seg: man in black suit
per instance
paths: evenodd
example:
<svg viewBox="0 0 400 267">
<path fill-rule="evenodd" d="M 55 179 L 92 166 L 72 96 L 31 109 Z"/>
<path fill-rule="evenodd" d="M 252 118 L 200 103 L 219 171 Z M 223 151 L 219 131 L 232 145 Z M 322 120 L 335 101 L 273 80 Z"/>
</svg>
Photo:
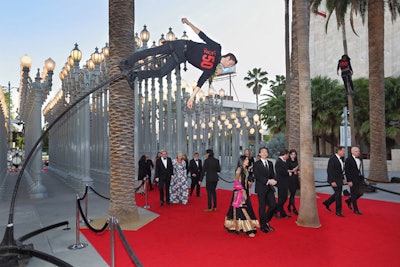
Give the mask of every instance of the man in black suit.
<svg viewBox="0 0 400 267">
<path fill-rule="evenodd" d="M 350 209 L 354 208 L 354 213 L 358 215 L 362 214 L 358 208 L 357 201 L 363 194 L 363 189 L 362 185 L 364 178 L 362 174 L 362 159 L 358 156 L 360 156 L 360 149 L 357 147 L 351 147 L 351 156 L 346 159 L 345 164 L 345 173 L 348 185 L 350 186 L 350 197 L 345 200 L 349 208 Z"/>
<path fill-rule="evenodd" d="M 331 211 L 330 206 L 333 202 L 336 202 L 336 215 L 340 217 L 344 217 L 342 213 L 342 191 L 344 176 L 343 174 L 344 170 L 344 163 L 342 159 L 345 154 L 345 149 L 343 146 L 339 146 L 336 150 L 334 155 L 331 156 L 328 162 L 327 171 L 328 179 L 328 183 L 333 187 L 334 193 L 326 200 L 323 203 L 328 210 Z"/>
<path fill-rule="evenodd" d="M 167 153 L 164 149 L 161 152 L 161 157 L 157 159 L 155 169 L 155 180 L 158 185 L 159 190 L 160 194 L 160 205 L 163 206 L 164 202 L 164 187 L 165 189 L 166 202 L 169 206 L 170 202 L 170 195 L 169 191 L 171 179 L 173 175 L 173 168 L 172 161 L 170 157 L 167 157 Z"/>
<path fill-rule="evenodd" d="M 273 164 L 271 161 L 267 160 L 268 154 L 268 149 L 265 147 L 261 147 L 259 150 L 260 159 L 254 163 L 253 172 L 254 170 L 255 187 L 255 191 L 258 197 L 259 206 L 260 228 L 262 232 L 267 233 L 274 230 L 274 229 L 269 223 L 276 209 L 276 204 L 274 192 L 275 191 L 273 186 L 277 184 L 274 171 Z M 266 213 L 266 207 L 268 204 L 268 210 Z"/>
<path fill-rule="evenodd" d="M 190 172 L 191 180 L 190 196 L 192 196 L 192 194 L 194 190 L 195 187 L 196 189 L 196 196 L 199 197 L 200 197 L 200 177 L 202 170 L 202 163 L 200 159 L 199 158 L 199 153 L 197 152 L 195 152 L 193 157 L 194 158 L 190 160 L 188 171 Z"/>
<path fill-rule="evenodd" d="M 216 189 L 219 178 L 218 172 L 222 171 L 221 170 L 220 166 L 219 161 L 218 159 L 214 158 L 214 153 L 212 149 L 208 149 L 206 150 L 207 158 L 204 162 L 203 168 L 200 176 L 202 181 L 204 177 L 205 174 L 206 176 L 206 186 L 208 202 L 208 208 L 203 211 L 209 212 L 212 211 L 216 211 L 217 206 L 217 202 Z"/>
<path fill-rule="evenodd" d="M 278 191 L 278 200 L 276 213 L 280 212 L 280 216 L 276 215 L 280 218 L 290 218 L 291 216 L 286 214 L 286 213 L 284 209 L 284 205 L 287 200 L 288 196 L 288 193 L 289 181 L 291 173 L 289 173 L 288 168 L 286 161 L 289 157 L 289 150 L 285 149 L 281 151 L 279 156 L 275 163 L 275 168 L 276 176 Z"/>
</svg>

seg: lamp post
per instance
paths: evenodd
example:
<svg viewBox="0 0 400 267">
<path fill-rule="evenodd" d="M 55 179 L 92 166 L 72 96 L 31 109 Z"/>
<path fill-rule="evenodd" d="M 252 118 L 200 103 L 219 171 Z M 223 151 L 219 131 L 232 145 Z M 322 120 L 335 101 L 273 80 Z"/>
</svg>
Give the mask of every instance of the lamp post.
<svg viewBox="0 0 400 267">
<path fill-rule="evenodd" d="M 11 83 L 9 81 L 8 83 L 8 97 L 9 95 L 8 104 L 8 118 L 7 122 L 8 126 L 8 141 L 7 139 L 8 152 L 12 152 L 11 151 L 13 147 L 12 142 L 13 144 L 12 140 L 11 117 L 11 98 L 12 100 L 11 93 L 11 89 L 17 89 L 17 92 L 19 88 L 17 87 L 11 87 Z"/>
<path fill-rule="evenodd" d="M 241 108 L 239 112 L 240 113 L 240 117 L 242 121 L 242 128 L 241 132 L 242 142 L 241 141 L 242 147 L 242 151 L 244 151 L 247 147 L 247 139 L 246 123 L 247 113 L 247 109 L 243 108 Z"/>
<path fill-rule="evenodd" d="M 55 62 L 50 58 L 46 60 L 42 77 L 40 77 L 40 69 L 37 73 L 34 81 L 30 80 L 29 73 L 32 61 L 30 57 L 26 55 L 22 56 L 20 61 L 22 68 L 22 94 L 20 106 L 21 116 L 25 122 L 26 128 L 27 143 L 25 147 L 26 149 L 35 151 L 26 176 L 31 177 L 30 182 L 30 192 L 32 198 L 43 198 L 47 196 L 46 188 L 42 184 L 41 172 L 42 168 L 42 149 L 41 142 L 36 148 L 34 145 L 41 135 L 41 108 L 44 100 L 43 96 L 48 94 L 51 89 L 53 71 L 55 67 Z"/>
<path fill-rule="evenodd" d="M 253 117 L 253 121 L 255 126 L 255 153 L 258 153 L 259 145 L 259 131 L 260 119 L 258 113 L 258 109 L 257 112 Z"/>
</svg>

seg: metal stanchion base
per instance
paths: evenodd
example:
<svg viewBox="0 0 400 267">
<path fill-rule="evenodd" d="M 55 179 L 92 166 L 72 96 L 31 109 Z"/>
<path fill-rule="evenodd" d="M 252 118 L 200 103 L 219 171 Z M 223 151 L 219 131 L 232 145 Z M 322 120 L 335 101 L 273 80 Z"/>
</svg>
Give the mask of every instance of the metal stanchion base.
<svg viewBox="0 0 400 267">
<path fill-rule="evenodd" d="M 88 246 L 88 244 L 84 243 L 75 243 L 77 244 L 70 245 L 68 248 L 72 250 L 75 250 L 84 248 Z"/>
</svg>

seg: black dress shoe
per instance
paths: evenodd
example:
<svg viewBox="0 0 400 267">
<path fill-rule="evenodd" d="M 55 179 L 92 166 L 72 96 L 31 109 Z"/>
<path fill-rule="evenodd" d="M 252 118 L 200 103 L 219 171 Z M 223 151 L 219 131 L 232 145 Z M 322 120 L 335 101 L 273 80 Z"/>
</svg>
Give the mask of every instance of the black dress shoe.
<svg viewBox="0 0 400 267">
<path fill-rule="evenodd" d="M 160 206 L 163 206 L 164 204 L 164 202 L 162 202 L 161 201 Z"/>
<path fill-rule="evenodd" d="M 261 228 L 261 230 L 260 228 L 261 232 L 265 233 L 269 233 L 269 230 L 266 228 Z"/>
<path fill-rule="evenodd" d="M 281 218 L 291 218 L 291 216 L 286 214 L 284 214 L 279 217 Z"/>
<path fill-rule="evenodd" d="M 325 205 L 325 206 L 328 211 L 332 211 L 331 210 L 329 206 L 329 203 L 328 205 L 325 201 L 321 203 L 324 205 Z"/>
<path fill-rule="evenodd" d="M 275 231 L 275 230 L 268 222 L 265 227 L 265 229 L 266 229 L 270 232 Z"/>
<path fill-rule="evenodd" d="M 344 201 L 346 202 L 349 209 L 352 210 L 352 205 L 350 201 L 346 200 Z"/>
<path fill-rule="evenodd" d="M 358 215 L 362 215 L 362 212 L 361 212 L 357 210 L 355 210 L 354 213 Z"/>
<path fill-rule="evenodd" d="M 344 217 L 344 215 L 342 213 L 338 212 L 336 212 L 336 215 L 340 217 Z"/>
</svg>

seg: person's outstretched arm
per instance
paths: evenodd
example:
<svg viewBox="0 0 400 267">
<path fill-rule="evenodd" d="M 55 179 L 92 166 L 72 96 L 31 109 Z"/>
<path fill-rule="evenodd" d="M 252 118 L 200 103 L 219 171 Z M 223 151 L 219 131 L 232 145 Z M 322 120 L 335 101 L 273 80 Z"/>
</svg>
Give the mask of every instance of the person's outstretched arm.
<svg viewBox="0 0 400 267">
<path fill-rule="evenodd" d="M 198 35 L 200 33 L 200 29 L 195 26 L 186 18 L 183 18 L 181 19 L 182 23 L 186 24 L 191 27 L 192 30 Z"/>
</svg>

